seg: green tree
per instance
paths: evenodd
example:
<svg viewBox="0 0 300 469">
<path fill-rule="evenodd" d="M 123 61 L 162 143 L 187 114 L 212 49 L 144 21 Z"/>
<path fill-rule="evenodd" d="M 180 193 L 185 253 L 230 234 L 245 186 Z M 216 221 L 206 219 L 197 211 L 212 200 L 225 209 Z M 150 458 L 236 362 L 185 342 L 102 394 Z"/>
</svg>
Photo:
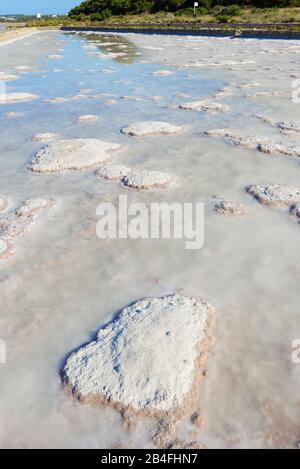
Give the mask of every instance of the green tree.
<svg viewBox="0 0 300 469">
<path fill-rule="evenodd" d="M 69 17 L 78 19 L 84 17 L 97 18 L 93 15 L 105 15 L 110 14 L 117 15 L 148 12 L 154 13 L 161 11 L 166 11 L 175 12 L 193 7 L 193 0 L 85 0 L 78 6 L 69 11 Z M 284 7 L 292 6 L 293 7 L 300 6 L 300 0 L 198 0 L 199 6 L 204 8 L 208 11 L 218 6 L 229 7 L 223 15 L 231 16 L 235 16 L 239 14 L 239 7 L 254 7 L 261 8 Z M 218 11 L 222 11 L 220 8 Z"/>
</svg>

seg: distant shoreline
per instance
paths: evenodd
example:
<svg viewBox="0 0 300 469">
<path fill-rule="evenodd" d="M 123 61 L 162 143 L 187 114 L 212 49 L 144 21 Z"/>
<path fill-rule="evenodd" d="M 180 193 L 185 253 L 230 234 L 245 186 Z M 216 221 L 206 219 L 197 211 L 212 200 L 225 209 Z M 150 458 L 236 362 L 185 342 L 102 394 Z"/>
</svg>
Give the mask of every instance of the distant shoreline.
<svg viewBox="0 0 300 469">
<path fill-rule="evenodd" d="M 47 30 L 57 30 L 61 29 L 59 28 L 50 27 L 46 28 L 20 27 L 22 28 L 6 29 L 1 29 L 0 32 L 0 47 L 6 45 L 10 44 L 23 38 L 25 38 L 42 31 Z"/>
<path fill-rule="evenodd" d="M 97 32 L 125 33 L 148 34 L 175 35 L 186 35 L 220 37 L 272 39 L 284 39 L 288 40 L 295 39 L 300 39 L 300 31 L 287 31 L 279 28 L 270 30 L 262 28 L 271 26 L 275 28 L 276 25 L 261 25 L 244 25 L 242 30 L 240 24 L 232 24 L 230 28 L 212 24 L 197 26 L 186 23 L 162 26 L 155 24 L 120 24 L 116 25 L 110 24 L 105 24 L 102 26 L 71 26 L 66 26 L 24 27 L 20 27 L 5 29 L 0 29 L 0 46 L 9 44 L 38 32 L 53 30 L 69 32 L 73 31 L 78 32 L 92 31 Z"/>
<path fill-rule="evenodd" d="M 242 25 L 238 24 L 232 24 L 230 28 L 223 28 L 219 25 L 218 29 L 215 25 L 209 25 L 193 27 L 187 24 L 182 24 L 161 26 L 148 24 L 140 25 L 142 24 L 136 25 L 132 24 L 128 25 L 124 24 L 112 25 L 107 24 L 100 27 L 86 26 L 80 27 L 64 26 L 60 29 L 63 31 L 83 31 L 127 33 L 164 34 L 205 36 L 232 37 L 252 38 L 287 39 L 300 39 L 300 31 L 289 31 L 278 29 L 271 30 L 262 28 L 272 27 L 276 27 L 276 24 L 272 25 L 268 24 L 264 25 L 243 25 L 243 29 L 241 30 Z"/>
<path fill-rule="evenodd" d="M 1 29 L 0 32 L 0 46 L 6 45 L 14 42 L 25 37 L 31 36 L 31 35 L 36 33 L 39 30 L 36 28 L 18 28 L 14 29 Z"/>
</svg>

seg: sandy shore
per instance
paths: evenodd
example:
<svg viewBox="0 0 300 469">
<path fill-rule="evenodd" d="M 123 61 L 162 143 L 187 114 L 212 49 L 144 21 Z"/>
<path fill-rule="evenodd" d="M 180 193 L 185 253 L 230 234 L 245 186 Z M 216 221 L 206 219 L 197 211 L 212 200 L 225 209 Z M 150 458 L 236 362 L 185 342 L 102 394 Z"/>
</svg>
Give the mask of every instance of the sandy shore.
<svg viewBox="0 0 300 469">
<path fill-rule="evenodd" d="M 40 29 L 38 28 L 28 28 L 24 27 L 26 28 L 22 28 L 7 30 L 0 31 L 0 46 L 15 42 L 16 41 L 22 38 L 30 36 L 40 31 Z"/>
</svg>

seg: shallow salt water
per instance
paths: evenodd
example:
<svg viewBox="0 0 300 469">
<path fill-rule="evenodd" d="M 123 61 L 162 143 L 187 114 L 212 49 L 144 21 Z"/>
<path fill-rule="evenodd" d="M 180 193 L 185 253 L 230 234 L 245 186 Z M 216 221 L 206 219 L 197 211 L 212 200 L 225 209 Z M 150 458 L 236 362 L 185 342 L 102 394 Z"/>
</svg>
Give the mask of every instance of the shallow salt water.
<svg viewBox="0 0 300 469">
<path fill-rule="evenodd" d="M 123 34 L 64 34 L 47 31 L 1 47 L 0 73 L 18 73 L 19 80 L 6 82 L 7 92 L 30 93 L 39 97 L 36 101 L 0 105 L 0 197 L 8 197 L 13 205 L 32 197 L 54 198 L 59 202 L 56 208 L 41 217 L 34 227 L 14 242 L 17 253 L 0 264 L 1 307 L 0 312 L 0 337 L 7 345 L 7 364 L 0 364 L 0 447 L 5 448 L 77 448 L 150 447 L 153 422 L 147 418 L 129 431 L 123 426 L 119 414 L 109 409 L 84 406 L 66 396 L 61 387 L 60 371 L 68 353 L 94 338 L 99 327 L 111 320 L 122 307 L 144 297 L 168 294 L 180 289 L 189 295 L 203 297 L 218 309 L 216 340 L 209 362 L 200 408 L 205 424 L 196 437 L 210 448 L 247 447 L 255 448 L 294 447 L 300 442 L 300 405 L 299 400 L 300 368 L 291 362 L 291 342 L 300 337 L 299 304 L 299 223 L 287 213 L 261 206 L 243 190 L 248 184 L 277 183 L 299 186 L 299 160 L 283 156 L 265 156 L 255 150 L 233 147 L 222 140 L 201 136 L 204 130 L 227 127 L 244 136 L 261 135 L 278 141 L 297 143 L 299 135 L 280 135 L 278 131 L 255 117 L 258 113 L 276 120 L 299 120 L 299 106 L 291 101 L 292 80 L 299 75 L 300 42 L 288 41 Z M 96 236 L 96 207 L 102 201 L 117 202 L 119 194 L 127 194 L 130 201 L 205 202 L 205 246 L 199 251 L 186 251 L 183 241 L 99 240 Z M 93 171 L 35 175 L 26 169 L 34 154 L 43 144 L 31 140 L 37 133 L 54 133 L 63 138 L 95 138 L 124 145 L 124 149 L 114 156 L 115 164 L 168 172 L 178 177 L 177 185 L 165 190 L 140 192 L 125 188 L 122 184 L 97 178 Z M 136 139 L 121 134 L 120 130 L 132 123 L 146 120 L 163 121 L 187 128 L 182 134 Z M 209 98 L 226 85 L 233 91 L 231 96 L 211 100 L 231 106 L 226 113 L 205 113 L 178 109 L 178 104 Z M 222 216 L 214 213 L 214 206 L 221 197 L 246 205 L 250 213 L 240 218 Z M 284 92 L 283 96 L 244 98 L 245 94 L 271 90 Z M 181 421 L 178 430 L 186 439 L 192 428 L 188 421 Z M 77 123 L 82 115 L 97 115 L 96 121 Z M 244 89 L 238 87 L 251 81 L 260 82 L 260 87 Z M 70 98 L 79 95 L 81 99 L 53 102 L 57 98 Z M 154 73 L 162 70 L 173 72 L 164 76 Z M 104 58 L 102 54 L 117 54 L 126 54 Z"/>
</svg>

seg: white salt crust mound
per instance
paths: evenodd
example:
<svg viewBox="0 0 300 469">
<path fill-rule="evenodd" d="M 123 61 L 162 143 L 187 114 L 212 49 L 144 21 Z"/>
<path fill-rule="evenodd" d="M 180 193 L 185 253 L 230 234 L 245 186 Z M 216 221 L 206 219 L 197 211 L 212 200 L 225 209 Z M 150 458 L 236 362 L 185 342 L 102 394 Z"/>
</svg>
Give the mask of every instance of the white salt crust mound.
<svg viewBox="0 0 300 469">
<path fill-rule="evenodd" d="M 139 412 L 174 412 L 181 406 L 191 390 L 195 379 L 196 363 L 201 354 L 201 344 L 206 338 L 209 314 L 214 309 L 202 300 L 178 295 L 172 295 L 161 298 L 148 298 L 141 300 L 122 310 L 119 316 L 112 322 L 100 330 L 95 341 L 80 349 L 69 357 L 63 370 L 64 380 L 78 398 L 89 403 L 102 403 L 109 402 L 124 409 L 129 408 Z"/>
<path fill-rule="evenodd" d="M 180 109 L 196 111 L 203 112 L 226 112 L 229 110 L 229 106 L 220 103 L 208 101 L 209 100 L 200 100 L 198 101 L 188 102 L 180 104 L 179 107 Z"/>
<path fill-rule="evenodd" d="M 262 204 L 268 206 L 289 206 L 300 203 L 300 188 L 292 186 L 283 185 L 277 184 L 269 184 L 267 185 L 251 185 L 246 187 L 246 191 L 258 200 Z"/>
<path fill-rule="evenodd" d="M 49 142 L 53 141 L 58 138 L 58 135 L 53 133 L 38 133 L 32 137 L 32 140 L 38 142 Z"/>
<path fill-rule="evenodd" d="M 238 203 L 233 202 L 226 200 L 222 200 L 222 201 L 215 205 L 215 211 L 220 214 L 225 215 L 229 215 L 240 216 L 245 214 L 246 210 L 244 206 Z"/>
<path fill-rule="evenodd" d="M 177 179 L 174 175 L 167 173 L 157 171 L 141 170 L 120 165 L 110 165 L 98 169 L 95 174 L 99 177 L 102 177 L 108 180 L 116 181 L 117 180 L 121 181 L 125 186 L 136 189 L 142 189 L 147 190 L 157 188 L 165 188 L 175 183 Z"/>
<path fill-rule="evenodd" d="M 130 136 L 139 137 L 144 137 L 154 135 L 172 135 L 177 134 L 183 131 L 183 126 L 176 126 L 166 122 L 156 121 L 144 121 L 146 122 L 134 123 L 125 128 L 121 130 L 122 133 Z"/>
<path fill-rule="evenodd" d="M 121 145 L 113 143 L 110 143 L 95 139 L 71 139 L 69 140 L 60 140 L 52 143 L 46 146 L 36 153 L 33 160 L 29 166 L 28 169 L 34 172 L 41 173 L 61 172 L 71 170 L 80 170 L 82 171 L 92 169 L 106 162 L 112 158 L 112 153 L 121 149 Z"/>
<path fill-rule="evenodd" d="M 26 102 L 34 100 L 39 98 L 37 96 L 29 93 L 1 93 L 0 96 L 0 104 L 13 104 L 21 102 Z"/>
</svg>

